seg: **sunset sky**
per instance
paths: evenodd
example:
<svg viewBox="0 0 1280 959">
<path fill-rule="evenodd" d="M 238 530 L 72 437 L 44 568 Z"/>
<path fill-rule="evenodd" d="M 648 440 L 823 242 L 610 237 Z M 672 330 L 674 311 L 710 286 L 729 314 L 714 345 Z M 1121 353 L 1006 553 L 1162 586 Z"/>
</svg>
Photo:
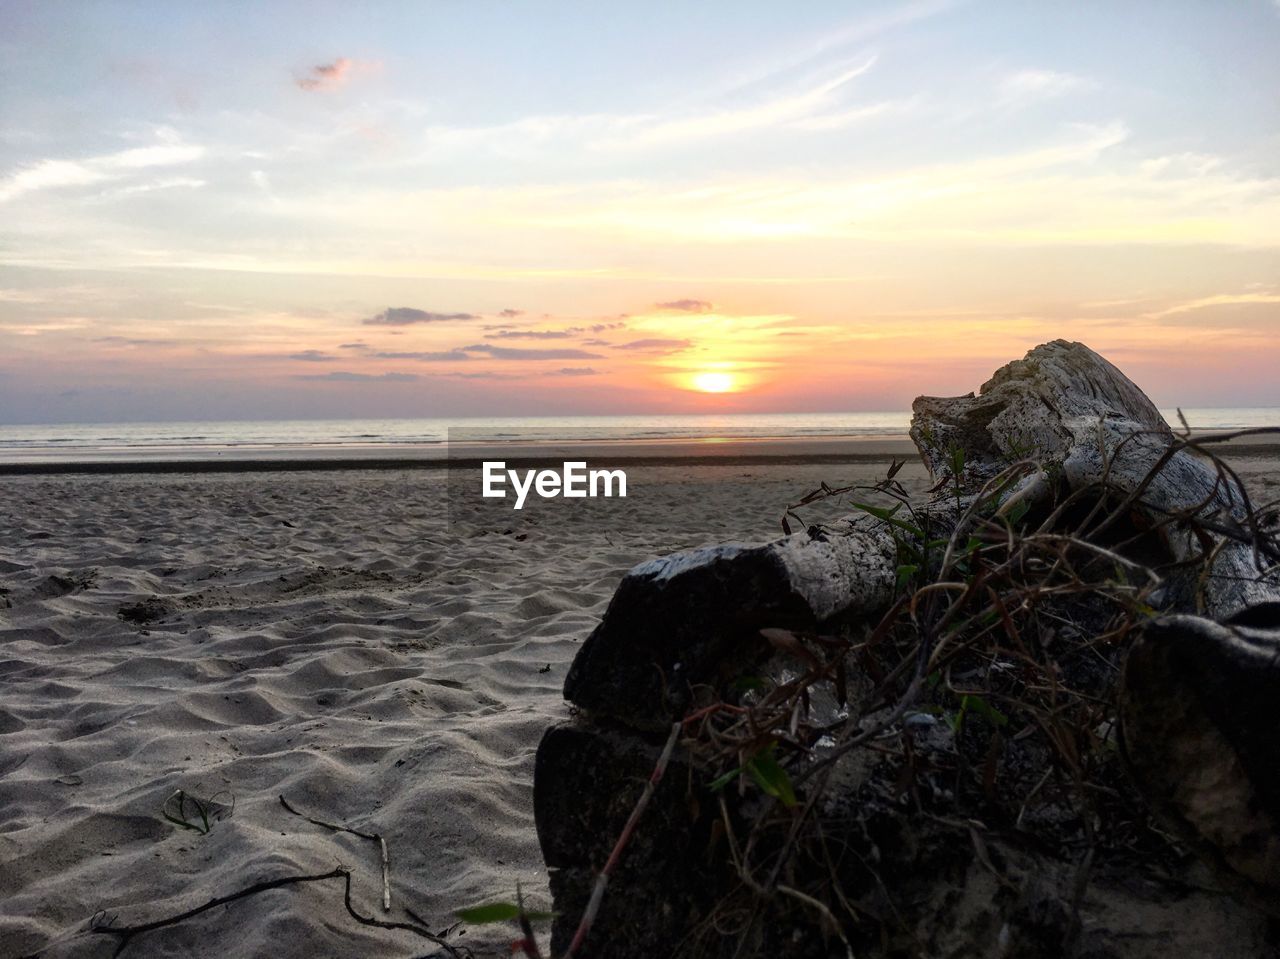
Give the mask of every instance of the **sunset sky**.
<svg viewBox="0 0 1280 959">
<path fill-rule="evenodd" d="M 967 392 L 997 366 L 1049 338 L 1079 339 L 1107 355 L 1164 406 L 1280 406 L 1280 2 L 1232 2 L 600 3 L 205 3 L 5 2 L 0 10 L 0 422 L 738 411 L 905 410 L 914 394 Z"/>
</svg>

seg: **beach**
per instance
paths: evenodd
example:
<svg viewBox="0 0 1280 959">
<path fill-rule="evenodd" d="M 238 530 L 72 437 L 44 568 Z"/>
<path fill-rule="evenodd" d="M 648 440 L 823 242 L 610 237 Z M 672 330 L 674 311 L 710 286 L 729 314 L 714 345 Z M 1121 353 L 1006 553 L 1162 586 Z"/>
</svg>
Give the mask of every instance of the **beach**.
<svg viewBox="0 0 1280 959">
<path fill-rule="evenodd" d="M 0 718 L 0 940 L 17 956 L 60 942 L 48 955 L 111 955 L 113 940 L 82 935 L 92 914 L 104 909 L 131 923 L 172 914 L 266 877 L 352 866 L 355 901 L 367 913 L 381 913 L 378 856 L 365 841 L 311 826 L 282 810 L 280 794 L 311 816 L 383 833 L 389 842 L 394 915 L 407 905 L 438 929 L 452 924 L 452 910 L 514 895 L 517 880 L 531 900 L 546 906 L 546 881 L 532 821 L 532 756 L 544 728 L 566 715 L 560 689 L 568 665 L 627 568 L 651 556 L 705 543 L 776 536 L 783 507 L 821 482 L 882 475 L 887 463 L 801 464 L 790 458 L 768 464 L 631 467 L 632 498 L 576 504 L 572 511 L 492 511 L 448 525 L 444 470 L 409 470 L 9 476 L 3 479 L 5 541 L 0 556 L 0 639 L 6 694 Z M 151 936 L 134 946 L 149 955 L 249 955 L 266 942 L 287 943 L 287 954 L 423 955 L 423 943 L 409 934 L 363 929 L 344 915 L 338 886 L 278 890 Z M 234 812 L 203 835 L 166 822 L 160 811 L 176 789 L 234 804 Z M 457 937 L 480 955 L 507 954 L 510 930 L 487 926 Z"/>
<path fill-rule="evenodd" d="M 364 915 L 403 919 L 407 907 L 438 932 L 454 925 L 453 910 L 524 894 L 535 909 L 550 907 L 532 813 L 532 757 L 544 729 L 568 715 L 560 693 L 567 668 L 627 569 L 650 557 L 704 544 L 776 538 L 784 508 L 821 484 L 874 483 L 904 447 L 897 441 L 860 446 L 843 462 L 826 447 L 741 459 L 629 460 L 629 498 L 534 502 L 518 515 L 504 504 L 447 496 L 449 471 L 421 468 L 264 470 L 249 462 L 236 471 L 0 476 L 0 677 L 0 950 L 4 955 L 109 956 L 117 941 L 86 932 L 95 913 L 131 925 L 172 915 L 265 879 L 351 868 L 354 904 Z M 362 927 L 345 914 L 340 883 L 314 883 L 258 894 L 133 941 L 130 953 L 157 956 L 251 955 L 269 947 L 276 955 L 431 955 L 434 948 L 411 934 Z M 1269 499 L 1280 489 L 1275 448 L 1254 444 L 1233 460 L 1249 488 Z M 280 797 L 313 818 L 382 835 L 389 846 L 392 911 L 382 912 L 379 851 L 364 839 L 314 826 L 282 808 Z M 480 956 L 509 955 L 512 929 L 501 925 L 454 929 L 447 940 Z M 170 822 L 176 791 L 214 803 L 207 833 Z M 914 456 L 898 477 L 915 494 L 926 489 L 926 472 Z M 799 511 L 805 523 L 848 509 L 835 501 Z"/>
<path fill-rule="evenodd" d="M 0 4 L 0 959 L 511 959 L 1165 959 L 1170 954 L 1280 959 L 1280 491 L 1279 3 L 983 4 L 906 0 L 851 4 L 111 3 Z"/>
</svg>

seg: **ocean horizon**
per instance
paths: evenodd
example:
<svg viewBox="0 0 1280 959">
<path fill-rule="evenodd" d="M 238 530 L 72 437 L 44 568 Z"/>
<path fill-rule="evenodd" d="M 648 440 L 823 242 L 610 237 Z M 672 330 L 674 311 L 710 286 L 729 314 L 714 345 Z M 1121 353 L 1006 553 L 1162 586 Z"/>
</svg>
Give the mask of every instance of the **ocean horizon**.
<svg viewBox="0 0 1280 959">
<path fill-rule="evenodd" d="M 465 431 L 467 444 L 593 441 L 630 443 L 792 439 L 849 440 L 906 437 L 910 422 L 910 411 L 760 414 L 753 413 L 522 417 L 485 417 L 146 422 L 0 425 L 0 463 L 19 463 L 155 459 L 200 459 L 217 456 L 247 459 L 295 454 L 312 458 L 345 458 L 353 456 L 444 456 L 451 429 Z M 1184 409 L 1186 421 L 1196 430 L 1215 431 L 1280 425 L 1280 408 L 1270 407 Z M 1177 410 L 1161 410 L 1168 423 L 1178 424 Z"/>
</svg>

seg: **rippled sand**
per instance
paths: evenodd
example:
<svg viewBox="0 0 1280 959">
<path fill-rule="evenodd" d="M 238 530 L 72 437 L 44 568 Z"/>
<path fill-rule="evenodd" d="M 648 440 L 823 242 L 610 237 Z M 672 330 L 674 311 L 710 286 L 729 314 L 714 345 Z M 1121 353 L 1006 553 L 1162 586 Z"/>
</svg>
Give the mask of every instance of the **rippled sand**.
<svg viewBox="0 0 1280 959">
<path fill-rule="evenodd" d="M 782 508 L 820 482 L 874 481 L 885 465 L 780 465 L 632 468 L 630 498 L 535 505 L 520 514 L 466 499 L 450 525 L 441 471 L 267 473 L 0 478 L 0 949 L 0 955 L 111 955 L 115 940 L 85 933 L 91 915 L 104 909 L 129 925 L 180 912 L 259 880 L 349 865 L 355 872 L 355 904 L 381 917 L 378 852 L 365 840 L 313 827 L 280 807 L 278 795 L 314 816 L 386 835 L 392 861 L 393 919 L 407 906 L 438 929 L 451 925 L 452 909 L 512 896 L 518 880 L 534 903 L 546 904 L 546 882 L 532 822 L 532 760 L 542 730 L 566 714 L 560 690 L 567 667 L 627 568 L 655 554 L 710 542 L 775 537 Z M 126 956 L 428 955 L 433 948 L 410 934 L 364 929 L 344 914 L 339 884 L 319 884 L 272 891 L 133 941 Z M 235 805 L 206 835 L 175 827 L 160 812 L 176 789 Z M 483 956 L 509 955 L 511 930 L 485 926 L 449 937 Z M 924 472 L 913 463 L 903 475 L 921 487 Z"/>
</svg>

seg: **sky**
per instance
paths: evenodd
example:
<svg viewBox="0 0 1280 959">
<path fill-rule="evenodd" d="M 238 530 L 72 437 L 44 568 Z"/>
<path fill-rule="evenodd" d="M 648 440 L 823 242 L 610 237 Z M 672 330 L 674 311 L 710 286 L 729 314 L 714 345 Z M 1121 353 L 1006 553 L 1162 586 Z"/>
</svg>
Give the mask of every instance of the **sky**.
<svg viewBox="0 0 1280 959">
<path fill-rule="evenodd" d="M 1162 406 L 1280 406 L 1280 1 L 1270 0 L 1040 3 L 930 0 L 902 3 L 607 2 L 211 3 L 4 0 L 0 23 L 0 423 L 296 418 L 903 410 L 917 394 L 962 394 L 1041 341 L 1079 339 L 1110 358 Z"/>
</svg>

